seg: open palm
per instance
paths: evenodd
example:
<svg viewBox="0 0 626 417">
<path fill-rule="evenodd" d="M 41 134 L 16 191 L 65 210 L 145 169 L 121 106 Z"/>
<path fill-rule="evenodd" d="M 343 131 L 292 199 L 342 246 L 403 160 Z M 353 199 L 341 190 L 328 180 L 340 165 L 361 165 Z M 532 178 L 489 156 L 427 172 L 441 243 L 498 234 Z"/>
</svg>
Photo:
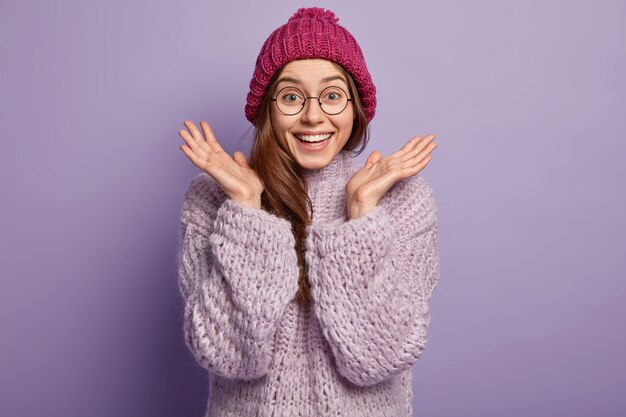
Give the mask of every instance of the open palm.
<svg viewBox="0 0 626 417">
<path fill-rule="evenodd" d="M 365 163 L 364 167 L 355 172 L 345 186 L 349 213 L 354 213 L 372 210 L 382 197 L 397 181 L 417 174 L 429 163 L 432 158 L 430 154 L 437 146 L 433 141 L 435 135 L 431 134 L 424 137 L 416 136 L 404 145 L 401 149 L 386 157 L 382 157 L 379 151 L 372 152 Z"/>
<path fill-rule="evenodd" d="M 179 134 L 187 144 L 179 147 L 195 166 L 212 176 L 228 196 L 233 200 L 241 202 L 246 201 L 259 200 L 264 188 L 258 174 L 249 166 L 245 156 L 242 152 L 235 152 L 233 159 L 225 152 L 217 141 L 208 123 L 204 121 L 200 122 L 204 136 L 192 121 L 185 121 L 185 125 L 189 130 L 179 130 Z"/>
</svg>

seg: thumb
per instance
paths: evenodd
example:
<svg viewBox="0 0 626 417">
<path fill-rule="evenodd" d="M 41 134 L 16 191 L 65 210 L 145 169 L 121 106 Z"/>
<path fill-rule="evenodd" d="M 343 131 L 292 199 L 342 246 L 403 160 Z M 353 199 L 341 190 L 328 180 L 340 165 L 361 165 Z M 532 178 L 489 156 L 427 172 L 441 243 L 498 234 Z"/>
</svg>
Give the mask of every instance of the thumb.
<svg viewBox="0 0 626 417">
<path fill-rule="evenodd" d="M 368 167 L 374 164 L 380 160 L 382 156 L 382 154 L 378 151 L 376 150 L 372 152 L 368 157 L 365 164 L 365 167 Z"/>
<path fill-rule="evenodd" d="M 237 164 L 244 168 L 250 168 L 250 167 L 245 156 L 242 152 L 238 151 L 233 154 L 233 158 Z"/>
</svg>

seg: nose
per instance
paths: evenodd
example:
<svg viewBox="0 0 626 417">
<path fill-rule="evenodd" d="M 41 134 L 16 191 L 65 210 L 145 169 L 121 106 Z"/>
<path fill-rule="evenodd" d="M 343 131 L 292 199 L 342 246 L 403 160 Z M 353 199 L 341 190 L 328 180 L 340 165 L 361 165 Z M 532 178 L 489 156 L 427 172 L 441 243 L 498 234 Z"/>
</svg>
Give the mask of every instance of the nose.
<svg viewBox="0 0 626 417">
<path fill-rule="evenodd" d="M 301 120 L 306 123 L 313 124 L 323 121 L 325 114 L 321 108 L 321 104 L 316 97 L 308 97 L 305 102 L 302 112 Z"/>
</svg>

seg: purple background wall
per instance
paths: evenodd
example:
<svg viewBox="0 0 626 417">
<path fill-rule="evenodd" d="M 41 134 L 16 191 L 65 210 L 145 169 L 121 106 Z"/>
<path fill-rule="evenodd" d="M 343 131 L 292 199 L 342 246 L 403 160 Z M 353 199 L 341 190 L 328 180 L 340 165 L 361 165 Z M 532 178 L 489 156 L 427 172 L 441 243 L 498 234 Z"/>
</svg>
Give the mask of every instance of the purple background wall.
<svg viewBox="0 0 626 417">
<path fill-rule="evenodd" d="M 0 415 L 5 416 L 201 416 L 207 399 L 207 377 L 188 352 L 181 333 L 182 305 L 176 281 L 179 211 L 185 189 L 198 171 L 177 147 L 183 143 L 177 133 L 185 119 L 208 120 L 227 151 L 247 150 L 249 127 L 242 112 L 255 58 L 265 38 L 300 6 L 329 6 L 360 42 L 379 92 L 378 113 L 372 124 L 372 141 L 360 161 L 376 148 L 389 155 L 415 134 L 437 133 L 438 147 L 423 174 L 434 187 L 440 208 L 442 276 L 431 303 L 432 318 L 427 351 L 413 369 L 415 416 L 626 416 L 626 363 L 624 257 L 625 251 L 626 98 L 625 1 L 501 1 L 306 2 L 110 1 L 4 1 L 0 1 L 0 258 Z"/>
</svg>

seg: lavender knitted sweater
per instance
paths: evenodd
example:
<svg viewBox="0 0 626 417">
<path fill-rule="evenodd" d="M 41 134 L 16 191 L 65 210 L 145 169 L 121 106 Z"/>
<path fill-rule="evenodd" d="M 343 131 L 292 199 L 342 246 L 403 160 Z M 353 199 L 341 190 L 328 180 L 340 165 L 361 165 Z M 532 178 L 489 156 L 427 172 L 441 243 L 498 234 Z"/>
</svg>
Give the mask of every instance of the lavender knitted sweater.
<svg viewBox="0 0 626 417">
<path fill-rule="evenodd" d="M 182 207 L 181 243 L 179 255 L 179 285 L 184 301 L 184 332 L 187 345 L 198 362 L 210 372 L 210 395 L 206 416 L 282 417 L 361 416 L 386 417 L 406 417 L 412 415 L 411 367 L 420 357 L 426 346 L 429 316 L 427 303 L 440 275 L 436 207 L 432 189 L 420 174 L 396 183 L 382 198 L 374 210 L 361 217 L 347 221 L 345 184 L 357 168 L 348 152 L 342 151 L 324 169 L 308 172 L 309 196 L 313 202 L 314 218 L 307 230 L 306 251 L 312 302 L 307 306 L 300 306 L 294 298 L 298 289 L 298 265 L 290 223 L 264 210 L 248 208 L 232 202 L 208 174 L 202 172 L 191 182 Z"/>
</svg>

